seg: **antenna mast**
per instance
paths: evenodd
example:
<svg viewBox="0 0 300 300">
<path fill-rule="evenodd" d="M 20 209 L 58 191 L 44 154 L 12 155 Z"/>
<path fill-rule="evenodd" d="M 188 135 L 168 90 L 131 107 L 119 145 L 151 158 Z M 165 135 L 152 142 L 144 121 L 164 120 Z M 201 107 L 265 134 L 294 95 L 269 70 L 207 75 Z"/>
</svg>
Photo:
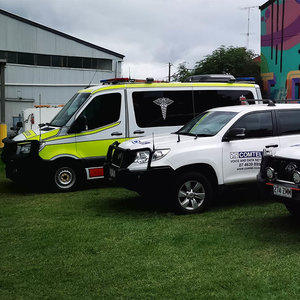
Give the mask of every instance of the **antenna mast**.
<svg viewBox="0 0 300 300">
<path fill-rule="evenodd" d="M 248 13 L 247 26 L 247 34 L 246 32 L 247 40 L 247 46 L 246 44 L 247 49 L 249 49 L 249 45 L 250 29 L 250 10 L 256 8 L 260 7 L 258 6 L 251 6 L 247 7 L 240 8 L 242 9 L 247 9 Z"/>
</svg>

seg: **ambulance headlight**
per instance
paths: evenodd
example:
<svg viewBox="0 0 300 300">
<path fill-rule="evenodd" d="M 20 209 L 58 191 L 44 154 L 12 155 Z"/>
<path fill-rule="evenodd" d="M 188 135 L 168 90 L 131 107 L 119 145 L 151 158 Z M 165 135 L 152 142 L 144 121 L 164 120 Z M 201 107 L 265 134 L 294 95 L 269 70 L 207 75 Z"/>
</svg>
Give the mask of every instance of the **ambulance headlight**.
<svg viewBox="0 0 300 300">
<path fill-rule="evenodd" d="M 135 161 L 134 162 L 139 164 L 148 163 L 150 156 L 150 151 L 144 150 L 146 151 L 140 151 L 136 153 Z M 162 158 L 166 155 L 167 155 L 170 150 L 171 149 L 158 149 L 160 150 L 155 150 L 155 151 L 152 156 L 152 161 L 156 161 Z"/>
<path fill-rule="evenodd" d="M 28 144 L 23 144 L 18 147 L 20 147 L 19 149 L 19 153 L 22 154 L 29 154 L 31 150 L 31 143 L 26 143 Z"/>
</svg>

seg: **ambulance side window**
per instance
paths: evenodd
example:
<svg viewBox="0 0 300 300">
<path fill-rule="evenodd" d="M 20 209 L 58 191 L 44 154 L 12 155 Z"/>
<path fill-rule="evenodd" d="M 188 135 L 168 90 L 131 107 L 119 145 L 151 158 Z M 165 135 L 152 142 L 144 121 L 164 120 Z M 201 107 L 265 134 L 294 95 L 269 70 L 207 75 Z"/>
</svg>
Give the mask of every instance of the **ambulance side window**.
<svg viewBox="0 0 300 300">
<path fill-rule="evenodd" d="M 251 91 L 243 90 L 221 90 L 215 89 L 211 90 L 194 90 L 194 103 L 196 115 L 208 109 L 215 107 L 221 107 L 226 106 L 237 105 L 241 104 L 240 97 L 248 99 L 254 99 L 254 95 Z M 250 104 L 254 104 L 254 102 L 250 102 Z"/>
<path fill-rule="evenodd" d="M 100 95 L 94 98 L 88 105 L 81 114 L 85 116 L 87 121 L 87 130 L 90 130 L 104 126 L 118 121 L 120 116 L 121 100 L 121 94 L 117 93 L 108 94 Z"/>
<path fill-rule="evenodd" d="M 138 126 L 142 128 L 153 127 L 182 125 L 194 117 L 192 101 L 192 91 L 188 90 L 162 90 L 160 91 L 143 91 L 133 92 L 132 99 L 133 97 L 133 103 L 136 121 Z"/>
<path fill-rule="evenodd" d="M 232 127 L 233 128 L 244 128 L 246 129 L 245 134 L 246 134 L 245 138 L 257 138 L 264 137 L 273 136 L 273 131 L 272 116 L 270 111 L 268 112 L 264 112 L 250 113 L 240 118 Z"/>
</svg>

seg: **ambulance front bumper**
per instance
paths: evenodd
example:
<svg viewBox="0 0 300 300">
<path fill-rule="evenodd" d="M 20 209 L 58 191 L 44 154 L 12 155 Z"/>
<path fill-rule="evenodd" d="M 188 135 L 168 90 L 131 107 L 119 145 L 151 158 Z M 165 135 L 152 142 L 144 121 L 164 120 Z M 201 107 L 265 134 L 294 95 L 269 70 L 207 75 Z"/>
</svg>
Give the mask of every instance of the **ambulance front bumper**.
<svg viewBox="0 0 300 300">
<path fill-rule="evenodd" d="M 34 178 L 40 179 L 42 177 L 40 173 L 44 169 L 45 162 L 38 156 L 38 152 L 40 143 L 37 141 L 16 142 L 7 138 L 3 140 L 4 146 L 1 158 L 5 165 L 6 177 L 14 181 L 23 182 L 25 183 L 27 180 L 31 180 Z"/>
</svg>

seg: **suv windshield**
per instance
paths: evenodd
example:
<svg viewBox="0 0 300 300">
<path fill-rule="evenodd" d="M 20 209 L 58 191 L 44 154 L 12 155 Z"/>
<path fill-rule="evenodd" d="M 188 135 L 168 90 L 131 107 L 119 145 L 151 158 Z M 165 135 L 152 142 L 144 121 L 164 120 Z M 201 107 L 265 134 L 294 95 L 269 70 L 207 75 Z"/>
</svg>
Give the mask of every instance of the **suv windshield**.
<svg viewBox="0 0 300 300">
<path fill-rule="evenodd" d="M 65 125 L 70 119 L 78 109 L 85 101 L 90 95 L 90 93 L 77 93 L 72 97 L 62 109 L 54 118 L 50 123 L 49 125 L 61 127 Z"/>
<path fill-rule="evenodd" d="M 213 136 L 219 132 L 237 113 L 235 112 L 213 111 L 208 111 L 203 113 L 202 113 L 195 118 L 189 122 L 178 131 L 175 133 L 179 134 L 199 136 Z"/>
</svg>

